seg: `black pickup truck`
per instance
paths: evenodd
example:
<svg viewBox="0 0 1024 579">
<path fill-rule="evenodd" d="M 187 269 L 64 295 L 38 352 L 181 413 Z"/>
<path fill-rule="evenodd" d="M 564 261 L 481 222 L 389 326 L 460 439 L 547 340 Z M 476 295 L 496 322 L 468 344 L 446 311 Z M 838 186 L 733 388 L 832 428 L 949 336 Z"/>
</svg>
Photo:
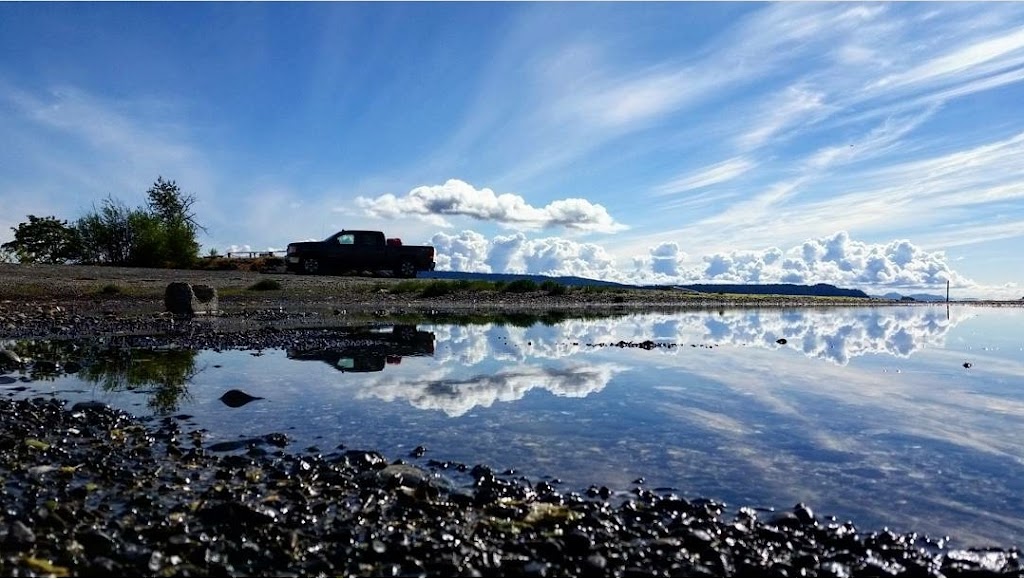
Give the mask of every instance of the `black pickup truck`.
<svg viewBox="0 0 1024 579">
<path fill-rule="evenodd" d="M 420 271 L 432 271 L 435 267 L 433 246 L 406 246 L 397 238 L 386 238 L 381 231 L 342 230 L 322 241 L 298 242 L 287 245 L 286 270 L 302 274 L 318 274 L 367 271 L 371 272 L 388 271 L 397 277 L 412 278 Z"/>
</svg>

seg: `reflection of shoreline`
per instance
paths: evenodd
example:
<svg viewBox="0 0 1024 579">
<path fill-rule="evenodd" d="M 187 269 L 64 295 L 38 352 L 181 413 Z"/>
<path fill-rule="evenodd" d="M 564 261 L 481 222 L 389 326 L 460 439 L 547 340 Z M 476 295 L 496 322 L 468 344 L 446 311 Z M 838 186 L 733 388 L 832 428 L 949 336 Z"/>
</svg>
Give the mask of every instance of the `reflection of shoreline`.
<svg viewBox="0 0 1024 579">
<path fill-rule="evenodd" d="M 488 325 L 474 326 L 435 326 L 438 339 L 437 359 L 441 362 L 472 366 L 490 359 L 524 362 L 533 359 L 557 359 L 575 355 L 587 349 L 587 344 L 641 343 L 649 340 L 661 345 L 731 345 L 774 349 L 793 349 L 810 358 L 821 359 L 843 366 L 856 357 L 875 353 L 904 359 L 924 347 L 943 347 L 948 331 L 970 316 L 967 312 L 954 310 L 949 319 L 945 308 L 922 308 L 893 307 L 887 308 L 815 309 L 803 310 L 724 310 L 717 312 L 700 312 L 636 314 L 612 319 L 568 320 L 556 326 L 537 325 L 526 328 Z M 659 347 L 660 352 L 669 353 L 677 348 Z"/>
<path fill-rule="evenodd" d="M 105 392 L 137 391 L 147 394 L 147 405 L 160 415 L 176 411 L 181 401 L 189 397 L 189 384 L 200 370 L 196 366 L 197 350 L 175 347 L 153 348 L 132 348 L 98 342 L 82 343 L 70 340 L 24 340 L 1 343 L 22 359 L 18 370 L 31 381 L 51 381 L 66 375 L 76 375 L 81 381 L 97 385 Z"/>
<path fill-rule="evenodd" d="M 449 369 L 439 368 L 420 377 L 382 375 L 364 383 L 357 397 L 373 397 L 388 402 L 404 400 L 420 410 L 439 410 L 451 417 L 459 417 L 478 407 L 490 407 L 497 402 L 513 402 L 521 399 L 534 388 L 540 388 L 558 397 L 583 398 L 604 388 L 618 370 L 609 364 L 558 368 L 545 368 L 537 366 L 519 366 L 494 373 L 473 375 L 465 378 L 451 378 Z"/>
<path fill-rule="evenodd" d="M 762 313 L 752 316 L 738 312 L 705 321 L 707 338 L 716 342 L 775 349 L 784 347 L 798 351 L 810 358 L 827 360 L 845 366 L 851 359 L 870 354 L 881 354 L 904 359 L 926 346 L 943 347 L 948 332 L 968 316 L 962 314 L 949 318 L 945 308 L 891 308 L 886 310 L 868 309 L 842 312 L 824 311 L 777 312 L 773 315 Z"/>
</svg>

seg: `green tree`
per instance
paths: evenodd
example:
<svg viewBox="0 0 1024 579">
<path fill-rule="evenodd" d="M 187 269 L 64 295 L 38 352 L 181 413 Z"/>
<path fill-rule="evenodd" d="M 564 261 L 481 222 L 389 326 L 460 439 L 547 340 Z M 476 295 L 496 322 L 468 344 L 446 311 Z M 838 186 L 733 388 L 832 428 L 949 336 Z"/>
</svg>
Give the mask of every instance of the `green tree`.
<svg viewBox="0 0 1024 579">
<path fill-rule="evenodd" d="M 14 233 L 14 240 L 0 246 L 3 251 L 13 254 L 20 263 L 46 263 L 51 264 L 64 263 L 74 259 L 77 255 L 78 240 L 76 230 L 64 221 L 52 216 L 42 217 L 28 215 L 28 221 L 20 223 L 16 228 L 11 228 Z"/>
<path fill-rule="evenodd" d="M 174 180 L 166 181 L 159 175 L 157 180 L 147 192 L 150 211 L 165 223 L 183 222 L 187 224 L 194 230 L 205 230 L 195 219 L 195 215 L 192 208 L 196 200 L 194 195 L 182 192 Z"/>
<path fill-rule="evenodd" d="M 128 213 L 128 224 L 132 234 L 127 265 L 135 267 L 168 267 L 168 233 L 164 225 L 159 218 L 155 215 L 140 209 Z"/>
<path fill-rule="evenodd" d="M 81 240 L 81 258 L 82 262 L 139 267 L 168 267 L 189 268 L 198 260 L 200 247 L 195 235 L 199 227 L 191 210 L 195 201 L 194 196 L 182 193 L 174 181 L 166 181 L 161 176 L 147 192 L 149 206 L 132 209 L 112 198 L 106 199 L 100 207 L 78 220 L 75 227 Z"/>
<path fill-rule="evenodd" d="M 128 265 L 131 258 L 134 238 L 134 232 L 131 221 L 132 210 L 109 196 L 98 209 L 94 207 L 93 211 L 80 218 L 74 225 L 81 243 L 79 259 L 84 263 L 116 265 Z"/>
<path fill-rule="evenodd" d="M 177 267 L 191 267 L 198 260 L 200 246 L 196 238 L 198 230 L 206 231 L 196 220 L 192 208 L 196 200 L 194 195 L 183 192 L 173 180 L 165 180 L 159 175 L 157 180 L 147 192 L 150 213 L 160 220 L 165 234 L 162 258 L 166 266 Z"/>
<path fill-rule="evenodd" d="M 175 182 L 164 180 L 161 175 L 147 192 L 148 206 L 133 209 L 110 197 L 79 219 L 72 226 L 53 217 L 39 218 L 29 214 L 29 221 L 13 229 L 16 239 L 0 246 L 0 260 L 16 259 L 24 263 L 62 263 L 76 261 L 83 263 L 143 267 L 191 267 L 198 261 L 200 247 L 196 238 L 198 230 L 203 229 L 196 221 L 192 208 L 196 197 L 182 192 Z"/>
</svg>

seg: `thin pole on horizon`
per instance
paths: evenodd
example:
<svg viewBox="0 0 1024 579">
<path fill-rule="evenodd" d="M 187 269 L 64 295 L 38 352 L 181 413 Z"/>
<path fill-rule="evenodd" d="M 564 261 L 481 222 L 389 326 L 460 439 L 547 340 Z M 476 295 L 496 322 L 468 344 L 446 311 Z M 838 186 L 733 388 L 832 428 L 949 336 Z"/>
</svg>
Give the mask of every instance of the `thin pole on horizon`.
<svg viewBox="0 0 1024 579">
<path fill-rule="evenodd" d="M 947 278 L 946 307 L 947 305 L 947 322 L 950 318 L 950 282 Z"/>
</svg>

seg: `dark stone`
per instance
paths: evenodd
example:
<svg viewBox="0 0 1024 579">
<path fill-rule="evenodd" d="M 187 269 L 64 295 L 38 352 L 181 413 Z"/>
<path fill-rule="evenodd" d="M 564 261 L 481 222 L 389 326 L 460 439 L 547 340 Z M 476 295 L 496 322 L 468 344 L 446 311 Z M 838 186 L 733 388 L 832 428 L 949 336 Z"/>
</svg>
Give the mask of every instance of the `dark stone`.
<svg viewBox="0 0 1024 579">
<path fill-rule="evenodd" d="M 14 367 L 22 365 L 22 359 L 15 353 L 6 349 L 0 348 L 0 367 Z"/>
<path fill-rule="evenodd" d="M 113 538 L 108 534 L 98 530 L 91 530 L 80 534 L 75 538 L 83 547 L 88 554 L 92 556 L 105 556 L 109 555 L 115 551 L 117 545 Z"/>
<path fill-rule="evenodd" d="M 102 410 L 108 408 L 107 404 L 97 401 L 83 401 L 77 403 L 72 406 L 71 411 L 97 410 Z"/>
<path fill-rule="evenodd" d="M 275 447 L 282 448 L 290 442 L 286 434 L 280 433 L 272 433 L 265 436 L 264 439 L 265 441 Z"/>
<path fill-rule="evenodd" d="M 376 471 L 368 471 L 368 474 L 382 483 L 390 487 L 407 486 L 413 487 L 423 484 L 428 484 L 430 481 L 430 475 L 425 471 L 412 465 L 395 465 L 393 464 Z"/>
<path fill-rule="evenodd" d="M 599 572 L 604 570 L 607 566 L 607 559 L 600 554 L 596 553 L 587 557 L 585 562 L 587 567 L 590 572 Z"/>
<path fill-rule="evenodd" d="M 199 510 L 197 514 L 200 521 L 208 525 L 216 527 L 222 526 L 242 530 L 247 526 L 264 526 L 274 522 L 274 517 L 257 511 L 247 505 L 232 501 L 212 505 Z"/>
<path fill-rule="evenodd" d="M 811 508 L 799 502 L 793 509 L 793 513 L 802 524 L 813 524 L 815 520 L 814 514 Z"/>
<path fill-rule="evenodd" d="M 21 521 L 14 521 L 10 526 L 8 533 L 8 541 L 21 546 L 30 545 L 36 542 L 36 536 L 32 529 L 30 528 Z"/>
<path fill-rule="evenodd" d="M 243 391 L 236 389 L 231 389 L 223 394 L 219 399 L 226 405 L 233 408 L 238 408 L 256 400 L 262 400 L 262 397 L 253 396 Z"/>
<path fill-rule="evenodd" d="M 379 453 L 375 451 L 351 450 L 344 453 L 344 460 L 349 464 L 361 470 L 373 469 L 378 470 L 387 467 L 387 460 Z"/>
<path fill-rule="evenodd" d="M 189 317 L 202 314 L 211 314 L 216 313 L 218 306 L 218 297 L 215 289 L 205 285 L 193 285 L 183 282 L 173 282 L 165 289 L 165 310 L 176 316 Z"/>
</svg>

